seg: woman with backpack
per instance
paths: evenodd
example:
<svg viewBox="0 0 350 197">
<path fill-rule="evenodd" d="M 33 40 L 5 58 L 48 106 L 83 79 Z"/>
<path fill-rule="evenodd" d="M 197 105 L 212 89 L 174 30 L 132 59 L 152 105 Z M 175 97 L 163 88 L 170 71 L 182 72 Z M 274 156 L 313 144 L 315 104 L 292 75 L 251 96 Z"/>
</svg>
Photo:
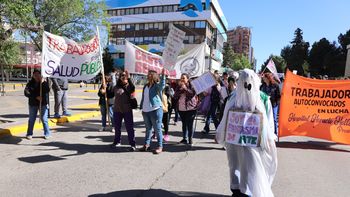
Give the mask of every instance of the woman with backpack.
<svg viewBox="0 0 350 197">
<path fill-rule="evenodd" d="M 169 141 L 169 136 L 168 134 L 169 130 L 170 114 L 172 106 L 172 102 L 171 101 L 174 94 L 174 92 L 172 88 L 171 88 L 169 84 L 166 84 L 166 85 L 162 93 L 162 97 L 163 115 L 163 120 L 164 136 L 164 141 L 167 142 Z"/>
</svg>

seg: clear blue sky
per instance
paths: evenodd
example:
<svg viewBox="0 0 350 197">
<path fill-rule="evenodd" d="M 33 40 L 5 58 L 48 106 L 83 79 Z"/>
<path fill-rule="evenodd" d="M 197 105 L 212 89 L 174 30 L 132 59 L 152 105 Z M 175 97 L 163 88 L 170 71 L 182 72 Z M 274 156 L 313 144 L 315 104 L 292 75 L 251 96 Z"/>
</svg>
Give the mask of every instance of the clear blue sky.
<svg viewBox="0 0 350 197">
<path fill-rule="evenodd" d="M 293 38 L 295 29 L 299 27 L 303 30 L 304 40 L 310 43 L 310 45 L 324 37 L 331 41 L 337 41 L 340 33 L 344 33 L 350 29 L 350 0 L 219 0 L 221 6 L 229 24 L 230 29 L 236 26 L 244 26 L 252 28 L 252 45 L 254 48 L 254 55 L 257 60 L 257 68 L 260 69 L 261 64 L 268 58 L 270 54 L 280 55 L 281 49 L 288 44 Z"/>
</svg>

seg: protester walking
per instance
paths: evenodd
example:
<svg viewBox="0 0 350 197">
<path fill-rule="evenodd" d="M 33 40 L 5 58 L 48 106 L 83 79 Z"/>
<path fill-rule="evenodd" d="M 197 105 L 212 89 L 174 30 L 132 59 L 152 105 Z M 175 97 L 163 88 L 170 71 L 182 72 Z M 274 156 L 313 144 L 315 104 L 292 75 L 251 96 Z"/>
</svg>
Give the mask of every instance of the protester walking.
<svg viewBox="0 0 350 197">
<path fill-rule="evenodd" d="M 151 143 L 152 127 L 157 136 L 158 146 L 157 148 L 153 150 L 154 154 L 160 154 L 163 150 L 163 137 L 161 127 L 163 115 L 162 104 L 161 97 L 160 96 L 165 86 L 165 74 L 164 76 L 165 69 L 162 70 L 162 75 L 160 79 L 156 71 L 149 70 L 147 77 L 148 82 L 143 88 L 143 92 L 141 101 L 140 106 L 146 127 L 145 141 L 144 146 L 139 151 L 149 151 Z"/>
<path fill-rule="evenodd" d="M 25 88 L 24 93 L 25 96 L 28 97 L 29 111 L 29 118 L 28 122 L 27 135 L 26 134 L 27 139 L 32 139 L 33 134 L 33 130 L 37 115 L 38 111 L 40 111 L 41 109 L 40 117 L 43 126 L 44 132 L 44 138 L 46 139 L 50 138 L 51 134 L 48 123 L 48 94 L 50 91 L 50 89 L 47 81 L 44 81 L 39 70 L 34 70 L 32 79 L 28 82 Z"/>
<path fill-rule="evenodd" d="M 193 144 L 193 134 L 194 136 L 193 126 L 194 120 L 196 115 L 198 100 L 196 93 L 194 89 L 189 81 L 189 75 L 185 73 L 184 72 L 181 76 L 180 86 L 179 84 L 179 86 L 175 91 L 174 99 L 177 100 L 177 108 L 178 108 L 182 123 L 182 125 L 183 139 L 178 143 L 189 144 L 191 147 Z"/>
<path fill-rule="evenodd" d="M 273 111 L 273 116 L 275 129 L 274 131 L 277 136 L 278 132 L 278 110 L 281 97 L 279 88 L 278 83 L 274 78 L 273 74 L 269 73 L 265 73 L 262 78 L 263 80 L 260 90 L 267 94 L 270 98 L 271 103 Z"/>
<path fill-rule="evenodd" d="M 221 85 L 220 85 L 218 76 L 215 76 L 217 83 L 217 84 L 211 87 L 207 92 L 208 95 L 210 95 L 210 108 L 207 114 L 206 119 L 205 126 L 202 132 L 203 133 L 208 134 L 210 131 L 210 124 L 213 120 L 215 127 L 216 128 L 217 128 L 220 122 L 219 121 L 216 114 L 218 108 L 220 104 L 221 98 L 220 92 L 221 90 Z"/>
<path fill-rule="evenodd" d="M 121 145 L 121 129 L 122 121 L 124 118 L 125 127 L 128 135 L 128 139 L 130 147 L 130 151 L 136 151 L 135 135 L 133 115 L 133 111 L 132 100 L 135 99 L 135 87 L 130 78 L 128 71 L 125 71 L 120 73 L 118 78 L 117 83 L 114 89 L 115 100 L 114 103 L 114 110 L 115 132 L 115 137 L 113 142 L 112 147 L 119 146 Z"/>
<path fill-rule="evenodd" d="M 174 117 L 173 124 L 176 125 L 177 125 L 178 119 L 179 119 L 179 115 L 177 106 L 177 102 L 174 98 L 173 96 L 171 99 L 172 106 L 169 113 L 169 116 L 171 119 L 171 115 L 174 109 Z M 172 80 L 170 84 L 170 86 L 172 90 L 176 90 L 180 81 L 174 80 Z"/>
<path fill-rule="evenodd" d="M 101 115 L 102 123 L 102 128 L 98 131 L 105 131 L 109 130 L 112 132 L 114 132 L 114 122 L 113 117 L 114 99 L 114 95 L 113 88 L 114 88 L 111 76 L 105 76 L 105 80 L 106 84 L 103 82 L 98 92 L 99 99 L 99 103 Z M 108 113 L 112 126 L 111 128 L 107 128 L 107 107 L 108 109 Z M 107 94 L 107 98 L 106 100 L 106 96 Z"/>
<path fill-rule="evenodd" d="M 54 109 L 55 115 L 54 113 L 54 118 L 59 118 L 61 117 L 59 113 L 60 105 L 62 108 L 62 115 L 65 116 L 70 116 L 71 114 L 67 111 L 67 107 L 68 93 L 67 94 L 68 88 L 68 79 L 52 78 L 52 88 L 54 92 L 54 99 L 55 103 L 54 105 Z"/>
</svg>

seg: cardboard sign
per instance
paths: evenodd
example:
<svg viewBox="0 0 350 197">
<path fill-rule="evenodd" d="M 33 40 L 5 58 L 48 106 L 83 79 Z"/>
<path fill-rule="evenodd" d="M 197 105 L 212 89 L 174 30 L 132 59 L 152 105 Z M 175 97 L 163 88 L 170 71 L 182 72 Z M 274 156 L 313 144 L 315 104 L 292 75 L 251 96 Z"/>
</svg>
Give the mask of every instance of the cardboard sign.
<svg viewBox="0 0 350 197">
<path fill-rule="evenodd" d="M 225 140 L 227 144 L 228 143 L 242 146 L 255 147 L 260 147 L 260 137 L 262 129 L 262 114 L 255 112 L 254 113 L 248 112 L 230 110 L 228 114 L 226 126 Z"/>
<path fill-rule="evenodd" d="M 191 82 L 191 83 L 197 94 L 197 95 L 205 91 L 213 86 L 217 83 L 212 73 L 208 72 L 202 75 L 198 78 L 192 81 Z"/>
<path fill-rule="evenodd" d="M 184 45 L 183 42 L 185 38 L 186 32 L 183 31 L 177 28 L 173 25 L 171 25 L 170 28 L 170 30 L 165 43 L 165 48 L 162 55 L 164 63 L 165 68 L 167 68 L 169 70 L 173 70 L 175 65 L 176 65 L 177 59 L 178 56 Z"/>
</svg>

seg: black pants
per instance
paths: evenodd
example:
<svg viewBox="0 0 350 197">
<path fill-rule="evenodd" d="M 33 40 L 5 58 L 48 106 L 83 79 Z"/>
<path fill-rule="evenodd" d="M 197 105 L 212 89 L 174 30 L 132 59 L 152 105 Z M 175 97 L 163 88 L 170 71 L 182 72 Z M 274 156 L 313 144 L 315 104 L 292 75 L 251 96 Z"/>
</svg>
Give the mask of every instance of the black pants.
<svg viewBox="0 0 350 197">
<path fill-rule="evenodd" d="M 164 134 L 167 135 L 168 135 L 169 127 L 169 117 L 170 117 L 168 112 L 163 112 L 163 117 L 162 121 L 164 130 Z"/>
<path fill-rule="evenodd" d="M 193 131 L 193 125 L 196 114 L 196 110 L 191 110 L 193 111 L 179 111 L 179 115 L 180 115 L 182 121 L 182 125 L 183 139 L 187 140 L 188 138 L 191 141 L 193 137 L 194 132 Z"/>
</svg>

